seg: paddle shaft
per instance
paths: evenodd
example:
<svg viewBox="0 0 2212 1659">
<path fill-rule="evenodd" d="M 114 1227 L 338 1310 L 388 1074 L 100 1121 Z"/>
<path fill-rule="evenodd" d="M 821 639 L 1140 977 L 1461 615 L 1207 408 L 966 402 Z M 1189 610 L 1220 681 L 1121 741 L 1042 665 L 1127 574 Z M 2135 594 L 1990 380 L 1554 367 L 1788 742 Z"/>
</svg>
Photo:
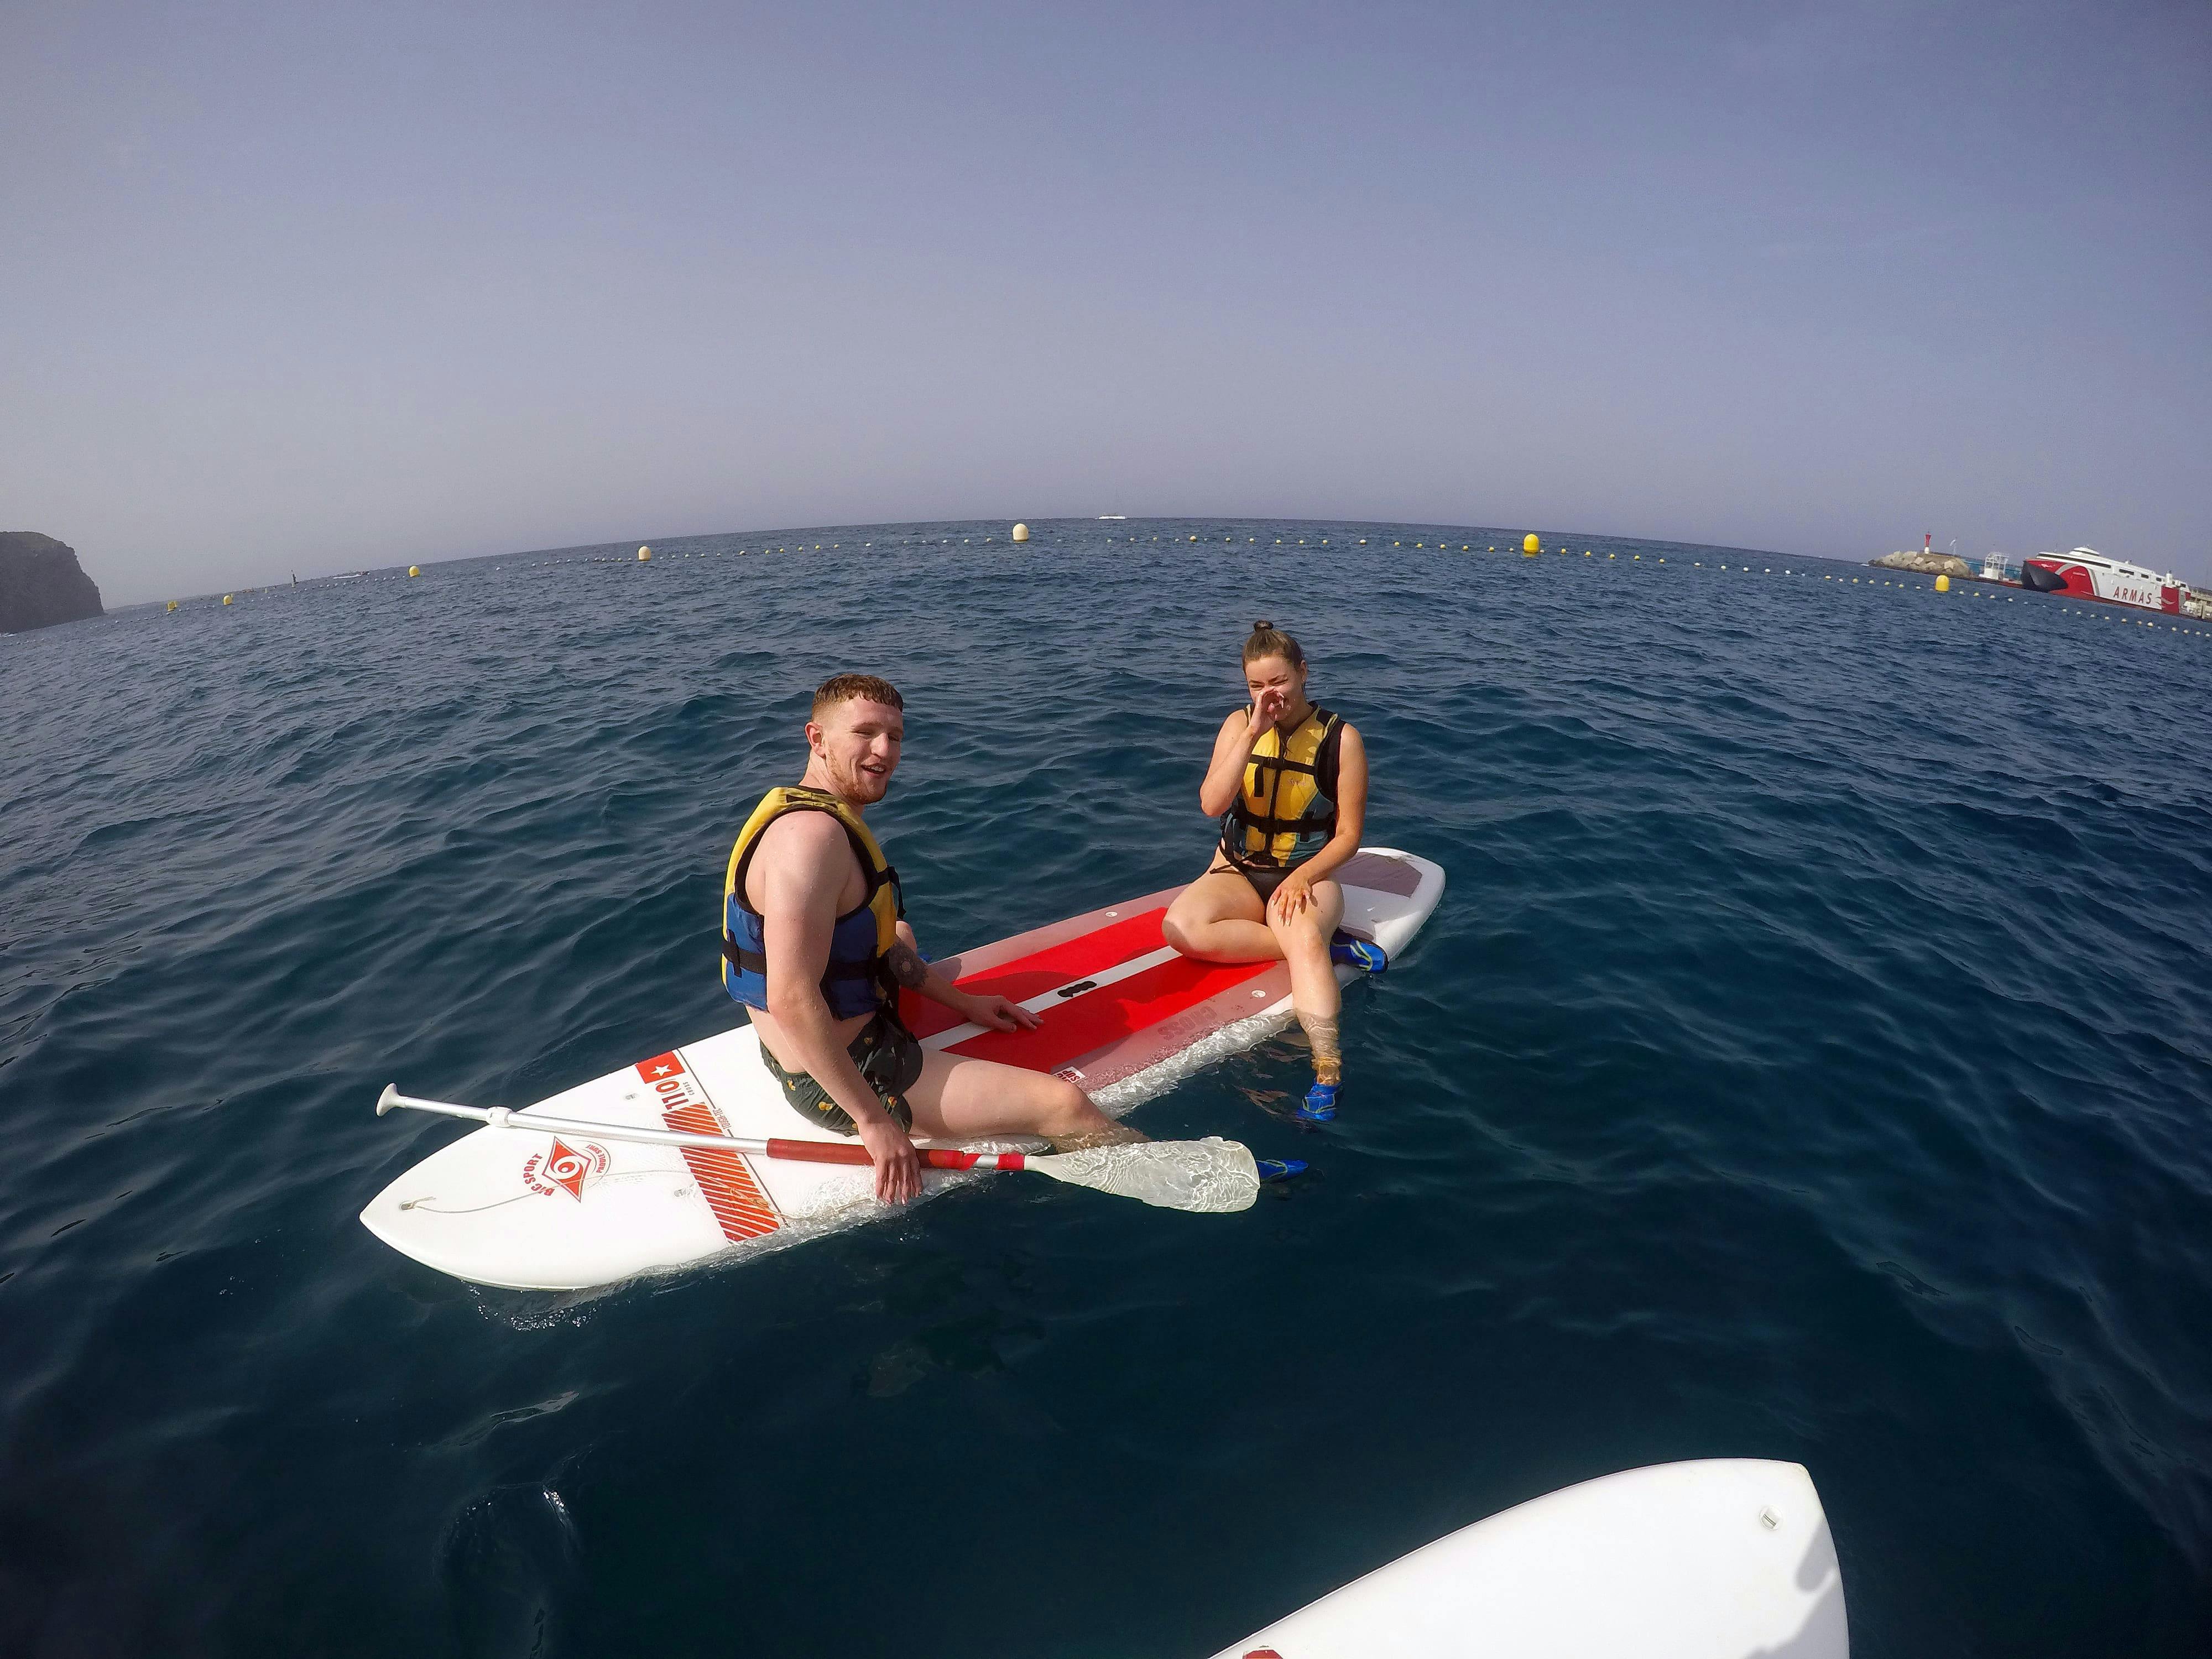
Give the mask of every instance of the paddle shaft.
<svg viewBox="0 0 2212 1659">
<path fill-rule="evenodd" d="M 388 1085 L 376 1104 L 379 1116 L 397 1107 L 479 1121 L 491 1127 L 542 1133 L 562 1133 L 611 1140 L 699 1149 L 735 1151 L 784 1160 L 866 1166 L 873 1162 L 866 1147 L 857 1143 L 835 1143 L 780 1139 L 757 1139 L 574 1120 L 533 1113 L 523 1117 L 505 1108 L 483 1109 L 403 1095 Z M 926 1166 L 943 1170 L 1024 1170 L 1030 1155 L 1017 1152 L 974 1152 L 946 1148 L 915 1147 L 916 1155 Z"/>
</svg>

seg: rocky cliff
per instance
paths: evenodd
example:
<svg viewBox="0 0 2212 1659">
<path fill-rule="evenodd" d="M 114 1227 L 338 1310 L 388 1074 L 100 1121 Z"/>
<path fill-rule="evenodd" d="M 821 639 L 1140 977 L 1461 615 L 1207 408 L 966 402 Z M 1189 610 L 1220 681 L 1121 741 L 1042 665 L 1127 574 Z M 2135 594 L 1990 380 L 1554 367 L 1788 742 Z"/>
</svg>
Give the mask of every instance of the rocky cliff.
<svg viewBox="0 0 2212 1659">
<path fill-rule="evenodd" d="M 0 632 L 18 632 L 105 614 L 98 587 L 79 566 L 75 550 L 56 539 L 35 532 L 0 532 Z"/>
<path fill-rule="evenodd" d="M 1973 574 L 1965 560 L 1951 555 L 1920 550 L 1894 552 L 1868 561 L 1874 567 L 1962 578 L 1971 577 Z"/>
</svg>

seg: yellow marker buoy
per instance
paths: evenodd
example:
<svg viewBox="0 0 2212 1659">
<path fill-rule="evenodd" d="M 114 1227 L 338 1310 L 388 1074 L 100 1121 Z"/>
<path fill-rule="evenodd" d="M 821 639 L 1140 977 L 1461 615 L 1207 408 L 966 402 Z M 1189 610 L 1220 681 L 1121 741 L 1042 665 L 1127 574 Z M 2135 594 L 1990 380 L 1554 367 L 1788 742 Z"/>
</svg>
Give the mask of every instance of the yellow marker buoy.
<svg viewBox="0 0 2212 1659">
<path fill-rule="evenodd" d="M 1585 556 L 1588 557 L 1593 556 L 1592 551 L 1586 550 L 1585 553 Z"/>
<path fill-rule="evenodd" d="M 168 601 L 167 609 L 170 612 L 174 612 L 179 608 L 177 601 Z"/>
<path fill-rule="evenodd" d="M 1012 527 L 1011 534 L 1012 539 L 1017 543 L 1024 543 L 1030 539 L 1030 532 L 1028 526 L 1024 523 L 1016 523 Z"/>
<path fill-rule="evenodd" d="M 410 579 L 419 577 L 420 574 L 419 567 L 410 565 L 407 574 Z"/>
<path fill-rule="evenodd" d="M 641 545 L 637 551 L 637 562 L 650 562 L 652 555 L 649 547 Z"/>
<path fill-rule="evenodd" d="M 222 604 L 226 606 L 231 605 L 233 602 L 233 596 L 226 593 L 222 598 Z"/>
<path fill-rule="evenodd" d="M 1947 592 L 1950 591 L 1950 577 L 1947 574 L 1939 574 L 1935 584 L 1936 592 Z"/>
<path fill-rule="evenodd" d="M 1529 532 L 1524 538 L 1522 546 L 1523 555 L 1533 556 L 1540 551 L 1540 539 L 1535 532 Z"/>
</svg>

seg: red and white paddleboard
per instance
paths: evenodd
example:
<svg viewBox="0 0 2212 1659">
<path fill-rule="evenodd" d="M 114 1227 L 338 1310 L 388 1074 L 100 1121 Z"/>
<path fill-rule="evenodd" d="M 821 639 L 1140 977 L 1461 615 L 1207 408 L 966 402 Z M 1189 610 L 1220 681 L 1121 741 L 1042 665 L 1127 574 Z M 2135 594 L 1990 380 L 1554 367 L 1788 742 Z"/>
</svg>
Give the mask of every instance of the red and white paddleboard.
<svg viewBox="0 0 2212 1659">
<path fill-rule="evenodd" d="M 473 1283 L 528 1289 L 581 1289 L 790 1243 L 880 1215 L 868 1169 L 772 1159 L 730 1150 L 669 1147 L 527 1131 L 530 1115 L 758 1139 L 838 1139 L 792 1109 L 763 1062 L 749 1023 L 552 1096 L 514 1115 L 508 1127 L 476 1130 L 416 1165 L 370 1202 L 361 1220 L 378 1237 L 414 1259 Z M 1225 965 L 1190 961 L 1164 943 L 1159 927 L 1178 886 L 1014 937 L 936 963 L 966 989 L 1006 995 L 1043 1016 L 1037 1030 L 1003 1033 L 957 1022 L 946 1009 L 909 997 L 902 1012 L 925 1047 L 1057 1073 L 1076 1082 L 1115 1115 L 1207 1064 L 1255 1044 L 1291 1018 L 1287 969 L 1279 962 Z M 1395 961 L 1434 911 L 1445 882 L 1437 865 L 1393 848 L 1364 848 L 1336 874 L 1346 890 L 1346 929 L 1374 939 Z M 924 1197 L 970 1176 L 925 1170 Z"/>
</svg>

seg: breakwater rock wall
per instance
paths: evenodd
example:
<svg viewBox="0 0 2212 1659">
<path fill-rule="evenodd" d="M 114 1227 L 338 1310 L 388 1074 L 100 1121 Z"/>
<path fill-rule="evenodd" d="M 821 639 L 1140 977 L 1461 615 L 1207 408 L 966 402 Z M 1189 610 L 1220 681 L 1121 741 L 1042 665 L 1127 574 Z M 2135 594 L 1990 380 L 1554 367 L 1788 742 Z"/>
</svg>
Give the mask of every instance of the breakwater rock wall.
<svg viewBox="0 0 2212 1659">
<path fill-rule="evenodd" d="M 1960 578 L 1969 577 L 1975 574 L 1966 561 L 1955 556 L 1915 550 L 1893 552 L 1870 560 L 1869 563 L 1874 567 Z"/>
<path fill-rule="evenodd" d="M 74 549 L 49 536 L 32 532 L 0 532 L 0 632 L 19 632 L 105 614 L 98 587 L 80 567 Z"/>
</svg>

